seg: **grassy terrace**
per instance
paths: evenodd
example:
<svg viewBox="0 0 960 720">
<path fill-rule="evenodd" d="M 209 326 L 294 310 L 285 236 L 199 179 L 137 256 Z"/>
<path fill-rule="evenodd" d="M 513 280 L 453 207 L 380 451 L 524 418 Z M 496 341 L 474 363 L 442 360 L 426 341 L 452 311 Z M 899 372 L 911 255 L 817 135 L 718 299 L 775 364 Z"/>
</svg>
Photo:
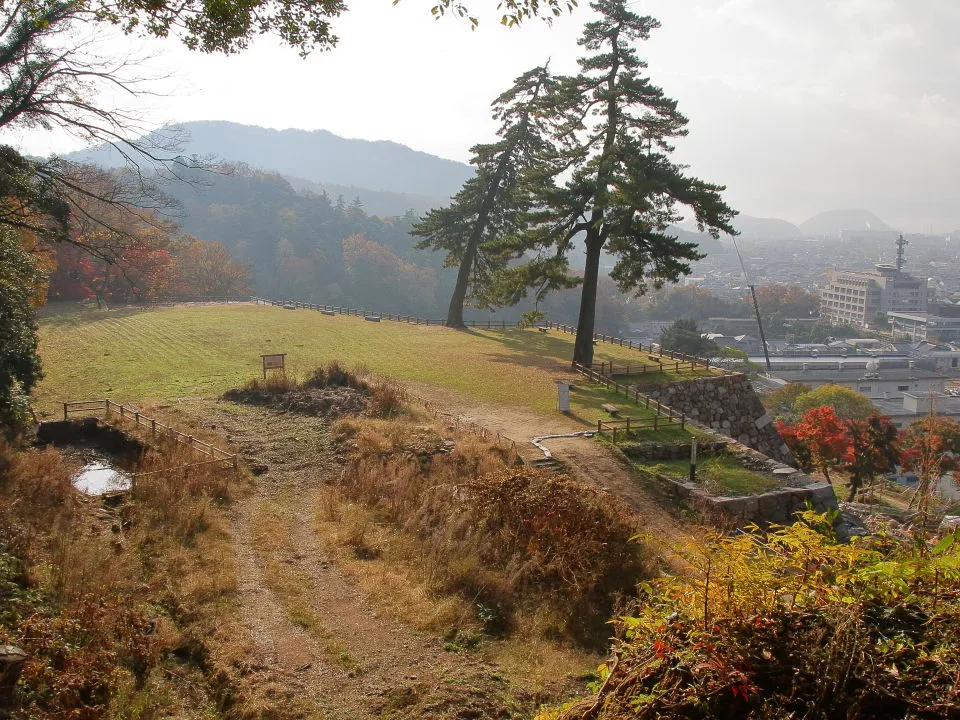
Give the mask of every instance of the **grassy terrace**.
<svg viewBox="0 0 960 720">
<path fill-rule="evenodd" d="M 697 465 L 697 482 L 713 495 L 749 495 L 762 493 L 779 486 L 773 477 L 752 471 L 742 466 L 733 458 L 727 455 L 699 459 Z M 687 479 L 689 475 L 689 459 L 658 461 L 654 463 L 638 463 L 637 467 L 645 471 L 661 474 L 676 479 Z"/>
<path fill-rule="evenodd" d="M 466 399 L 527 408 L 546 413 L 555 412 L 557 378 L 572 380 L 577 387 L 571 396 L 572 415 L 591 425 L 604 414 L 599 405 L 613 402 L 635 418 L 647 414 L 618 395 L 599 388 L 570 371 L 573 335 L 516 329 L 457 332 L 441 327 L 390 322 L 372 323 L 350 316 L 325 316 L 317 312 L 244 304 L 222 305 L 188 305 L 168 308 L 96 310 L 73 304 L 52 304 L 41 312 L 41 350 L 46 376 L 34 396 L 40 412 L 54 413 L 60 401 L 108 397 L 129 402 L 183 397 L 212 397 L 260 373 L 260 353 L 287 353 L 287 373 L 304 373 L 335 358 L 348 365 L 361 363 L 375 373 L 403 380 L 422 382 L 448 389 Z M 601 342 L 596 348 L 596 360 L 643 362 L 647 354 Z M 703 374 L 695 373 L 646 374 L 646 378 L 681 379 Z"/>
</svg>

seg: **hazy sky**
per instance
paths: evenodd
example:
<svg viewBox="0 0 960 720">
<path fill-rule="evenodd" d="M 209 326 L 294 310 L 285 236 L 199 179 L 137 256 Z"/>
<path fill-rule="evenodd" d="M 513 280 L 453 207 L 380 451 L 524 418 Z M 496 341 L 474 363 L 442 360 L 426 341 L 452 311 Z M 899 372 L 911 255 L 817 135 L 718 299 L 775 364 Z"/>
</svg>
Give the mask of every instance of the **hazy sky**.
<svg viewBox="0 0 960 720">
<path fill-rule="evenodd" d="M 822 210 L 866 207 L 900 230 L 952 231 L 960 228 L 960 0 L 636 0 L 630 8 L 659 18 L 664 26 L 640 50 L 653 80 L 680 102 L 680 108 L 690 119 L 690 137 L 681 142 L 677 153 L 698 177 L 728 185 L 727 200 L 746 215 L 782 217 L 797 223 Z M 335 50 L 302 58 L 266 38 L 242 54 L 228 57 L 193 54 L 171 41 L 111 39 L 110 51 L 153 54 L 145 72 L 173 75 L 143 114 L 148 123 L 217 119 L 281 128 L 325 129 L 349 137 L 392 140 L 445 157 L 467 161 L 471 144 L 491 139 L 495 127 L 489 117 L 489 104 L 518 74 L 550 57 L 557 72 L 575 72 L 581 25 L 591 17 L 586 5 L 548 27 L 537 21 L 509 30 L 497 25 L 493 0 L 469 0 L 483 20 L 477 32 L 454 18 L 433 21 L 429 1 L 361 0 L 333 25 L 341 43 Z M 34 133 L 17 137 L 31 153 L 74 148 L 59 135 Z"/>
</svg>

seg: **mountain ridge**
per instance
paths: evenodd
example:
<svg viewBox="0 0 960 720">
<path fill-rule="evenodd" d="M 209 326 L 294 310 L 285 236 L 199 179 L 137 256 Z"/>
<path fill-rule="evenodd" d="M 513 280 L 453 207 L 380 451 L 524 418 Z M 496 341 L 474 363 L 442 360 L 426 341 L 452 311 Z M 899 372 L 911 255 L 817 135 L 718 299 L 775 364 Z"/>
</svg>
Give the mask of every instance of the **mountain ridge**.
<svg viewBox="0 0 960 720">
<path fill-rule="evenodd" d="M 890 233 L 895 231 L 871 211 L 862 209 L 838 209 L 818 213 L 799 225 L 799 230 L 805 235 L 815 237 L 850 232 L 879 232 Z"/>
<path fill-rule="evenodd" d="M 366 188 L 376 192 L 387 192 L 445 198 L 452 196 L 474 172 L 469 165 L 422 152 L 392 141 L 382 140 L 374 141 L 344 138 L 326 130 L 272 129 L 223 121 L 193 121 L 171 126 L 185 133 L 181 153 L 205 156 L 213 155 L 226 161 L 242 163 L 317 183 Z M 122 164 L 121 155 L 107 145 L 90 150 L 71 153 L 69 159 L 92 162 L 107 167 L 116 167 Z"/>
</svg>

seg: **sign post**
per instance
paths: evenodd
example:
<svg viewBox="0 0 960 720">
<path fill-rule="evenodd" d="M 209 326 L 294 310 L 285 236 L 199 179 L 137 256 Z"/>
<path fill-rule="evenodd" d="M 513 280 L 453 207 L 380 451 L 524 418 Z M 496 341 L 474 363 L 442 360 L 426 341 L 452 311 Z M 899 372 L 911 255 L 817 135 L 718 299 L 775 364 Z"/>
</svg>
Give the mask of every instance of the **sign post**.
<svg viewBox="0 0 960 720">
<path fill-rule="evenodd" d="M 268 369 L 276 369 L 280 370 L 282 374 L 285 374 L 285 353 L 281 354 L 269 354 L 261 355 L 263 371 L 263 378 L 266 379 Z"/>
</svg>

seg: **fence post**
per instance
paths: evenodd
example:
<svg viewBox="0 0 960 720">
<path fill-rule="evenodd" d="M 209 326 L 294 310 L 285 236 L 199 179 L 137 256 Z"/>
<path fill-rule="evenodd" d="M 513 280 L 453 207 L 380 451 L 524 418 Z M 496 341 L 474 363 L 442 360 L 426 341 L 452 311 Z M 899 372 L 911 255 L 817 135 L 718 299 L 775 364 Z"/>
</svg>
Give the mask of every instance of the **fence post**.
<svg viewBox="0 0 960 720">
<path fill-rule="evenodd" d="M 109 416 L 110 410 L 110 401 L 109 399 L 105 399 L 104 404 L 105 402 L 105 417 Z"/>
<path fill-rule="evenodd" d="M 65 401 L 63 404 L 63 412 L 64 420 L 65 422 L 68 418 L 68 405 Z"/>
<path fill-rule="evenodd" d="M 654 415 L 653 422 L 653 429 L 656 431 L 658 428 L 658 421 L 659 413 Z"/>
<path fill-rule="evenodd" d="M 156 420 L 152 418 L 151 419 L 151 433 L 154 437 L 156 434 Z"/>
<path fill-rule="evenodd" d="M 602 420 L 598 420 L 597 423 L 597 433 L 602 436 Z"/>
</svg>

